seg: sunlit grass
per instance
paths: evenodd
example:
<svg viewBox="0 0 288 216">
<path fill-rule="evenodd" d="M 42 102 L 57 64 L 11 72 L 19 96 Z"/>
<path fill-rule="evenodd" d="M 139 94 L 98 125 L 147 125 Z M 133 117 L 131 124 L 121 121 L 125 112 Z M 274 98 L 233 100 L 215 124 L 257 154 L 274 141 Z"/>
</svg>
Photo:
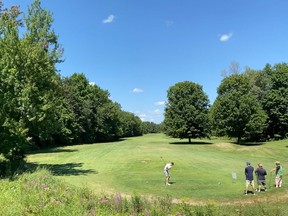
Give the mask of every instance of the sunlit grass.
<svg viewBox="0 0 288 216">
<path fill-rule="evenodd" d="M 141 137 L 129 138 L 119 142 L 71 146 L 49 150 L 47 152 L 28 155 L 28 162 L 44 166 L 50 165 L 50 170 L 60 179 L 77 186 L 84 186 L 98 193 L 116 193 L 120 192 L 124 194 L 130 195 L 135 193 L 150 196 L 164 196 L 168 195 L 174 198 L 180 199 L 186 197 L 191 199 L 202 200 L 212 199 L 218 201 L 229 201 L 232 199 L 243 199 L 244 177 L 245 162 L 249 160 L 255 168 L 259 162 L 263 163 L 268 172 L 274 167 L 274 161 L 279 160 L 285 164 L 288 152 L 287 141 L 282 141 L 249 145 L 238 145 L 228 141 L 214 140 L 193 140 L 193 144 L 188 144 L 187 140 L 172 139 L 167 137 L 162 134 L 151 134 Z M 167 162 L 171 161 L 175 162 L 175 166 L 171 171 L 171 180 L 173 184 L 168 187 L 164 185 L 164 179 L 163 170 L 164 164 L 161 157 Z M 270 178 L 275 178 L 269 174 L 266 181 L 269 183 Z M 236 173 L 237 179 L 232 178 L 232 172 Z M 274 188 L 268 193 L 275 193 Z M 278 193 L 285 193 L 285 188 Z M 284 182 L 287 175 L 285 171 Z M 263 193 L 257 196 L 265 196 Z"/>
</svg>

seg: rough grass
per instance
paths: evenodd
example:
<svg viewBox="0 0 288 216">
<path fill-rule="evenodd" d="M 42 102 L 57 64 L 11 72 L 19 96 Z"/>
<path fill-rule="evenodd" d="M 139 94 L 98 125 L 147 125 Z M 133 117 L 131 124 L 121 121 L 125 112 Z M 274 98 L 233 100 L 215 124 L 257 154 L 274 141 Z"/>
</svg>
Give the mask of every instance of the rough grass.
<svg viewBox="0 0 288 216">
<path fill-rule="evenodd" d="M 51 175 L 51 173 L 44 169 L 39 169 L 32 173 L 26 173 L 17 177 L 14 181 L 0 180 L 0 189 L 1 193 L 0 200 L 0 215 L 7 216 L 23 215 L 52 216 L 59 215 L 63 216 L 67 215 L 71 216 L 86 215 L 99 215 L 103 216 L 107 215 L 148 215 L 155 215 L 159 216 L 174 215 L 180 216 L 193 215 L 229 216 L 264 215 L 269 216 L 282 215 L 286 215 L 287 211 L 287 200 L 282 196 L 270 197 L 265 199 L 258 197 L 239 202 L 220 204 L 212 200 L 207 200 L 204 202 L 196 204 L 195 201 L 192 206 L 188 198 L 179 199 L 177 203 L 173 202 L 171 196 L 149 198 L 134 194 L 129 198 L 125 197 L 121 193 L 111 194 L 96 194 L 88 188 L 78 187 L 69 184 L 58 179 Z"/>
</svg>

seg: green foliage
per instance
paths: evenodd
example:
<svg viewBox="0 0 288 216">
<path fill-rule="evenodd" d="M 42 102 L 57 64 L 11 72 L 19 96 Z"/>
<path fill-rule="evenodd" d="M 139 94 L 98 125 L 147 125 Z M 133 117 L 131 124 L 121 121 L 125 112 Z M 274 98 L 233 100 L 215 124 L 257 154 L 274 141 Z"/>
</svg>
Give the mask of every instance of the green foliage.
<svg viewBox="0 0 288 216">
<path fill-rule="evenodd" d="M 121 111 L 120 107 L 117 103 L 113 103 L 109 98 L 109 93 L 103 90 L 94 84 L 90 84 L 84 74 L 78 74 L 74 73 L 73 75 L 62 80 L 62 84 L 64 96 L 64 100 L 67 104 L 66 106 L 72 118 L 69 120 L 70 124 L 69 130 L 71 130 L 73 135 L 72 139 L 74 143 L 84 142 L 87 143 L 99 142 L 111 140 L 115 140 L 122 136 L 123 131 L 121 127 Z M 130 133 L 134 133 L 131 130 Z"/>
<path fill-rule="evenodd" d="M 57 89 L 59 85 L 59 79 L 55 69 L 55 63 L 59 58 L 61 53 L 57 46 L 57 42 L 50 38 L 56 35 L 50 30 L 52 19 L 51 15 L 45 10 L 40 7 L 40 2 L 36 1 L 30 6 L 28 16 L 24 19 L 27 29 L 27 31 L 21 39 L 19 36 L 19 28 L 23 26 L 23 19 L 18 17 L 21 13 L 17 7 L 13 6 L 10 10 L 5 9 L 3 14 L 1 14 L 1 25 L 0 52 L 1 58 L 0 63 L 1 73 L 0 77 L 1 85 L 0 97 L 3 102 L 1 105 L 2 112 L 0 118 L 1 125 L 0 132 L 0 141 L 6 151 L 15 147 L 25 149 L 24 144 L 28 142 L 38 145 L 48 142 L 53 142 L 53 136 L 61 130 L 61 126 L 58 122 Z M 43 46 L 44 41 L 48 42 L 47 47 Z M 49 46 L 55 46 L 50 50 Z M 40 17 L 40 21 L 36 19 Z"/>
<path fill-rule="evenodd" d="M 127 128 L 120 119 L 122 112 L 120 105 L 111 101 L 108 92 L 101 89 L 96 85 L 91 85 L 83 74 L 75 74 L 68 78 L 61 79 L 56 68 L 56 64 L 62 62 L 63 49 L 58 42 L 58 37 L 52 28 L 53 18 L 50 12 L 42 8 L 40 0 L 36 0 L 28 7 L 28 14 L 23 16 L 18 6 L 14 6 L 9 9 L 4 8 L 1 2 L 0 21 L 0 105 L 0 153 L 7 154 L 10 150 L 15 148 L 23 150 L 33 146 L 40 147 L 83 142 L 88 143 L 116 140 L 123 135 L 123 131 L 130 136 L 141 134 L 141 121 L 135 117 L 129 121 L 135 126 Z M 20 36 L 19 31 L 25 32 Z"/>
<path fill-rule="evenodd" d="M 239 144 L 242 138 L 250 139 L 261 136 L 264 130 L 266 125 L 266 121 L 267 117 L 256 97 L 252 92 L 252 87 L 250 82 L 248 78 L 242 75 L 237 74 L 233 74 L 223 80 L 218 88 L 218 96 L 215 101 L 210 111 L 212 122 L 213 127 L 217 135 L 222 136 L 236 137 Z"/>
<path fill-rule="evenodd" d="M 269 64 L 264 68 L 263 73 L 270 78 L 270 85 L 265 96 L 262 101 L 263 107 L 268 115 L 268 121 L 267 136 L 274 138 L 276 134 L 280 135 L 283 138 L 287 137 L 288 125 L 288 105 L 287 107 L 288 101 L 288 65 L 285 63 L 281 64 L 276 64 L 272 68 Z"/>
<path fill-rule="evenodd" d="M 142 129 L 143 125 L 141 119 L 133 114 L 133 113 L 122 111 L 120 114 L 120 120 L 121 124 L 120 126 L 123 132 L 122 138 L 123 137 L 130 137 L 142 135 Z"/>
<path fill-rule="evenodd" d="M 160 125 L 153 122 L 142 122 L 142 130 L 144 134 L 153 133 L 160 133 L 161 131 Z"/>
<path fill-rule="evenodd" d="M 190 143 L 191 138 L 200 138 L 209 136 L 210 128 L 208 114 L 209 102 L 208 97 L 203 91 L 201 86 L 197 84 L 191 82 L 185 81 L 187 82 L 181 82 L 169 88 L 167 96 L 168 96 L 168 102 L 165 111 L 164 130 L 166 135 L 176 138 L 188 138 Z"/>
</svg>

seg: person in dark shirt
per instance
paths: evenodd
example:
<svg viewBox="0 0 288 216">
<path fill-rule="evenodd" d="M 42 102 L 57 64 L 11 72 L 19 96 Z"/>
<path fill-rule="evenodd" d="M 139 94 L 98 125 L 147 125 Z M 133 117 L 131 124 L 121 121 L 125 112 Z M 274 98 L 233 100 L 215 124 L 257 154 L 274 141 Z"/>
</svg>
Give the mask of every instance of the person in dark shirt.
<svg viewBox="0 0 288 216">
<path fill-rule="evenodd" d="M 264 169 L 262 164 L 260 163 L 259 162 L 258 167 L 255 172 L 256 176 L 257 176 L 258 190 L 256 189 L 257 192 L 261 192 L 261 189 L 263 185 L 264 190 L 267 191 L 266 184 L 266 179 L 265 177 L 267 174 L 266 170 Z"/>
<path fill-rule="evenodd" d="M 252 187 L 252 191 L 255 196 L 254 178 L 253 176 L 254 172 L 254 169 L 252 165 L 251 167 L 251 164 L 248 160 L 246 163 L 247 166 L 245 168 L 246 184 L 246 185 L 244 193 L 246 196 L 248 192 L 248 188 L 250 184 Z"/>
</svg>

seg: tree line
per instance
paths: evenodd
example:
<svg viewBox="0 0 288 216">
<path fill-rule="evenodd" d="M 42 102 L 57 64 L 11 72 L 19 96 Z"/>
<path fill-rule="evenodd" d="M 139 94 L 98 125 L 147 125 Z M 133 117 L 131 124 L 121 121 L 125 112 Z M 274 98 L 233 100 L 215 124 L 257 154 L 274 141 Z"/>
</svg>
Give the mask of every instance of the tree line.
<svg viewBox="0 0 288 216">
<path fill-rule="evenodd" d="M 7 160 L 10 164 L 14 161 L 20 161 L 24 158 L 24 154 L 27 149 L 56 145 L 64 145 L 78 143 L 89 143 L 113 141 L 123 137 L 138 136 L 143 134 L 143 129 L 148 130 L 146 126 L 142 127 L 142 120 L 133 114 L 122 110 L 120 104 L 113 102 L 110 98 L 109 92 L 88 81 L 84 74 L 74 74 L 69 77 L 61 77 L 55 66 L 62 62 L 63 48 L 58 41 L 58 37 L 52 28 L 53 18 L 50 12 L 42 8 L 40 0 L 35 0 L 28 8 L 27 14 L 23 14 L 18 5 L 6 9 L 0 0 L 0 129 L 0 163 Z"/>
<path fill-rule="evenodd" d="M 177 83 L 167 90 L 167 101 L 164 113 L 164 120 L 160 125 L 152 122 L 142 122 L 140 118 L 129 112 L 122 110 L 121 105 L 111 100 L 109 92 L 100 88 L 95 84 L 91 84 L 84 74 L 75 73 L 68 77 L 62 77 L 56 67 L 62 60 L 64 49 L 58 41 L 58 37 L 52 28 L 53 18 L 50 12 L 42 8 L 40 0 L 35 0 L 28 8 L 27 14 L 23 14 L 18 5 L 6 9 L 0 0 L 0 151 L 0 175 L 2 170 L 13 170 L 24 159 L 26 151 L 30 149 L 58 145 L 115 141 L 125 137 L 139 136 L 148 133 L 164 132 L 168 136 L 182 139 L 186 138 L 190 139 L 217 136 L 236 137 L 239 143 L 243 141 L 257 141 L 287 138 L 288 120 L 288 65 L 283 63 L 272 66 L 267 64 L 263 70 L 255 70 L 247 68 L 244 73 L 239 73 L 234 69 L 232 74 L 224 78 L 217 90 L 218 96 L 211 106 L 207 95 L 199 84 L 188 81 Z"/>
<path fill-rule="evenodd" d="M 255 70 L 248 68 L 242 73 L 235 71 L 221 81 L 220 85 L 217 90 L 217 98 L 211 106 L 209 103 L 208 97 L 203 90 L 201 85 L 188 81 L 178 83 L 168 89 L 168 102 L 165 109 L 164 132 L 170 136 L 180 138 L 188 138 L 190 143 L 192 138 L 201 138 L 213 136 L 227 136 L 233 138 L 237 138 L 237 143 L 244 141 L 263 141 L 288 138 L 288 63 L 279 63 L 272 66 L 268 64 L 261 70 Z"/>
</svg>

